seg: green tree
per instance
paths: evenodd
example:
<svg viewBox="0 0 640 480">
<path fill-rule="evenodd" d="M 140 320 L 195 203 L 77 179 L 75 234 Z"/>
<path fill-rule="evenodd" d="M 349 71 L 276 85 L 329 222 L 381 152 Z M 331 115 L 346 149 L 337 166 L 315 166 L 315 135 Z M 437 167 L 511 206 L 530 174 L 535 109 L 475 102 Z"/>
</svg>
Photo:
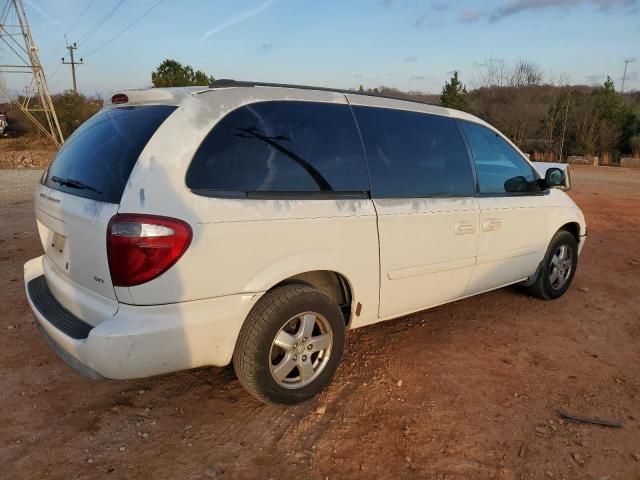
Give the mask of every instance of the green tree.
<svg viewBox="0 0 640 480">
<path fill-rule="evenodd" d="M 188 65 L 183 65 L 178 61 L 170 59 L 166 59 L 159 65 L 155 71 L 151 73 L 151 77 L 153 85 L 158 88 L 163 87 L 177 87 L 201 85 L 204 86 L 208 85 L 215 79 L 211 76 L 209 76 L 204 72 L 199 70 L 194 71 L 192 67 Z"/>
<path fill-rule="evenodd" d="M 637 131 L 637 121 L 636 116 L 632 108 L 624 101 L 622 96 L 616 92 L 613 80 L 608 76 L 603 85 L 595 92 L 595 104 L 597 119 L 596 135 L 600 152 L 607 152 L 612 151 L 616 157 L 623 151 L 627 151 L 631 150 L 630 143 L 630 139 Z"/>
<path fill-rule="evenodd" d="M 65 92 L 52 96 L 52 100 L 62 132 L 65 139 L 70 135 L 83 123 L 102 108 L 102 101 L 98 100 L 91 100 L 81 94 L 77 93 L 72 90 L 66 90 Z"/>
<path fill-rule="evenodd" d="M 440 99 L 441 106 L 465 111 L 469 109 L 467 88 L 462 83 L 459 78 L 458 72 L 454 70 L 454 73 L 450 80 L 444 85 Z"/>
</svg>

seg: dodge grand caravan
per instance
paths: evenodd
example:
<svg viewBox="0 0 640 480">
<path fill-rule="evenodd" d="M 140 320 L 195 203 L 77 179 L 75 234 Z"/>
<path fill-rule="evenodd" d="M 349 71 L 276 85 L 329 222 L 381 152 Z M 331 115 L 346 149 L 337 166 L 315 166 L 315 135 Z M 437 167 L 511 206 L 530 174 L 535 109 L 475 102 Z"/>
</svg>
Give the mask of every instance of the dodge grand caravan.
<svg viewBox="0 0 640 480">
<path fill-rule="evenodd" d="M 133 90 L 115 93 L 100 112 L 81 126 L 65 143 L 42 178 L 35 195 L 36 219 L 45 254 L 24 264 L 25 291 L 41 335 L 64 360 L 91 378 L 134 379 L 202 366 L 233 366 L 244 387 L 263 402 L 293 403 L 310 398 L 330 382 L 342 356 L 346 331 L 512 284 L 523 284 L 537 297 L 550 300 L 563 295 L 571 284 L 587 234 L 583 213 L 560 188 L 565 172 L 552 167 L 541 174 L 505 136 L 478 118 L 462 112 L 420 103 L 319 88 L 227 81 L 206 88 Z"/>
</svg>

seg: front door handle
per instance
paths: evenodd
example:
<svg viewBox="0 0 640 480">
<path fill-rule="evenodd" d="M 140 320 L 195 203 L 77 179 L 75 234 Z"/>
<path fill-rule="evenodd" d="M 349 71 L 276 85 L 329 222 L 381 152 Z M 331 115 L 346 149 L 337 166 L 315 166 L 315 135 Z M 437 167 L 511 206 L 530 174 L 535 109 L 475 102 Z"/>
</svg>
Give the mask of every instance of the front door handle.
<svg viewBox="0 0 640 480">
<path fill-rule="evenodd" d="M 502 221 L 499 219 L 494 218 L 492 219 L 487 219 L 483 221 L 482 225 L 483 231 L 489 232 L 490 231 L 495 231 L 500 229 L 502 225 Z"/>
<path fill-rule="evenodd" d="M 454 229 L 455 234 L 460 235 L 470 234 L 475 233 L 476 229 L 476 225 L 472 223 L 466 222 L 460 222 L 455 224 Z"/>
</svg>

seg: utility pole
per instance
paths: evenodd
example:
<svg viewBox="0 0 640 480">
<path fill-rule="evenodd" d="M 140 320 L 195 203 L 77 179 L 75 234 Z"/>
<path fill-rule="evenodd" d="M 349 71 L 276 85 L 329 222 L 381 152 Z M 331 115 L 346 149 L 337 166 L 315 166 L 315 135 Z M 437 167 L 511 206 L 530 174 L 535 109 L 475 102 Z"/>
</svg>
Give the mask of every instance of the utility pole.
<svg viewBox="0 0 640 480">
<path fill-rule="evenodd" d="M 27 118 L 56 145 L 61 145 L 64 141 L 54 107 L 50 96 L 44 71 L 39 59 L 39 51 L 33 39 L 27 19 L 22 0 L 0 0 L 0 40 L 4 46 L 10 47 L 3 54 L 3 63 L 0 67 L 0 92 L 22 111 Z M 5 82 L 4 76 L 8 74 L 19 74 L 22 80 L 26 79 L 27 88 L 24 95 L 16 95 L 15 90 L 9 88 Z"/>
<path fill-rule="evenodd" d="M 636 58 L 629 58 L 624 60 L 625 66 L 622 80 L 621 93 L 624 93 L 625 84 L 627 72 L 627 68 L 629 63 L 635 62 Z"/>
<path fill-rule="evenodd" d="M 76 94 L 78 93 L 77 89 L 76 72 L 76 65 L 83 65 L 83 59 L 81 58 L 79 62 L 74 61 L 74 50 L 78 50 L 75 41 L 73 45 L 69 45 L 66 47 L 69 51 L 70 57 L 70 62 L 65 61 L 64 56 L 62 59 L 62 64 L 71 65 L 72 73 L 73 85 L 73 89 Z"/>
</svg>

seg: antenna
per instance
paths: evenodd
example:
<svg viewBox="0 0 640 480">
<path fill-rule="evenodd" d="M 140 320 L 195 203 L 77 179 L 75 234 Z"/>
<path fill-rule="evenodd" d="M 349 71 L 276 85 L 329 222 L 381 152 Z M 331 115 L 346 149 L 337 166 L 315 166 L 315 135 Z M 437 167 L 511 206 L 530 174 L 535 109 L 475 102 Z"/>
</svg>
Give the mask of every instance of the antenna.
<svg viewBox="0 0 640 480">
<path fill-rule="evenodd" d="M 634 58 L 628 58 L 624 60 L 625 65 L 622 80 L 621 93 L 624 93 L 625 84 L 628 64 L 631 63 L 635 62 L 637 60 Z"/>
<path fill-rule="evenodd" d="M 0 41 L 10 48 L 12 63 L 0 64 L 0 91 L 14 104 L 21 110 L 28 119 L 56 145 L 62 144 L 64 140 L 49 92 L 44 71 L 39 59 L 38 48 L 33 40 L 22 0 L 0 0 Z M 4 79 L 6 74 L 15 74 L 28 75 L 29 82 L 24 95 L 20 96 L 13 95 L 7 86 Z"/>
</svg>

